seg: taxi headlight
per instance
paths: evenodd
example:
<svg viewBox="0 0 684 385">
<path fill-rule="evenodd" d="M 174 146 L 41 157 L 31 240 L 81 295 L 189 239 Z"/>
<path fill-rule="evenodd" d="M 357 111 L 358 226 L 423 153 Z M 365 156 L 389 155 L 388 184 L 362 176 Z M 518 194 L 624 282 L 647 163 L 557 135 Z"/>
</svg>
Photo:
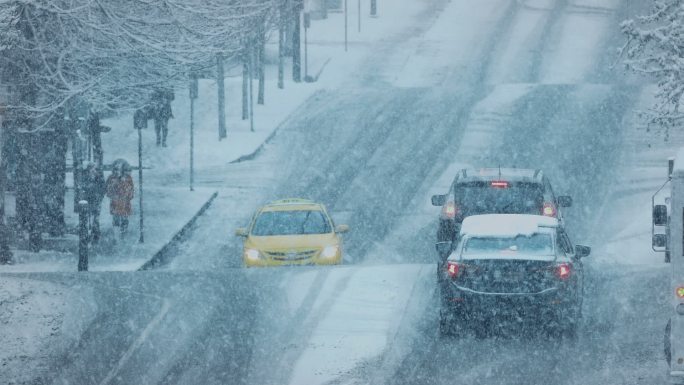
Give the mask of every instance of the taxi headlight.
<svg viewBox="0 0 684 385">
<path fill-rule="evenodd" d="M 323 258 L 332 258 L 336 256 L 337 256 L 338 251 L 338 247 L 339 246 L 336 245 L 332 246 L 326 246 L 323 250 L 321 254 L 322 259 Z"/>
<path fill-rule="evenodd" d="M 260 254 L 258 250 L 249 248 L 244 250 L 244 255 L 246 259 L 253 260 L 259 260 L 260 258 Z"/>
</svg>

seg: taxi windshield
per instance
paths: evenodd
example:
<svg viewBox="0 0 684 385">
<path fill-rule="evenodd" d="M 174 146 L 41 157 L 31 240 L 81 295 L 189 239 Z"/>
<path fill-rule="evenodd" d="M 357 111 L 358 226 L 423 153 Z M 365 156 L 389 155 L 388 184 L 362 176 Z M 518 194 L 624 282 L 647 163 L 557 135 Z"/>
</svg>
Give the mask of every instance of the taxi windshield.
<svg viewBox="0 0 684 385">
<path fill-rule="evenodd" d="M 554 246 L 552 237 L 550 233 L 535 233 L 529 236 L 525 235 L 519 235 L 512 237 L 473 237 L 468 239 L 464 245 L 463 250 L 463 255 L 475 255 L 488 253 L 505 254 L 519 254 L 517 253 L 532 255 L 554 255 Z"/>
<path fill-rule="evenodd" d="M 261 213 L 257 218 L 252 229 L 251 234 L 256 236 L 289 235 L 323 234 L 332 232 L 332 227 L 325 215 L 319 210 L 293 210 L 291 211 L 266 211 Z"/>
</svg>

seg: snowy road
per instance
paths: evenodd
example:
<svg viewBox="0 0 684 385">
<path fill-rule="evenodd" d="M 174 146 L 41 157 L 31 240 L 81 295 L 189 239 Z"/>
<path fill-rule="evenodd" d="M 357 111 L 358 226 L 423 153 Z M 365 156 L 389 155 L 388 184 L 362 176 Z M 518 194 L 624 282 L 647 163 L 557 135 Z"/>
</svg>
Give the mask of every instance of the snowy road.
<svg viewBox="0 0 684 385">
<path fill-rule="evenodd" d="M 665 366 L 661 354 L 666 267 L 659 264 L 628 266 L 602 255 L 602 241 L 613 238 L 616 230 L 603 224 L 619 222 L 622 214 L 611 210 L 611 200 L 621 191 L 620 162 L 625 156 L 622 125 L 639 98 L 641 88 L 626 83 L 605 67 L 615 60 L 612 49 L 620 43 L 618 22 L 640 10 L 638 1 L 482 0 L 475 8 L 471 2 L 432 0 L 410 29 L 385 40 L 344 87 L 318 92 L 288 119 L 262 153 L 252 161 L 199 171 L 197 183 L 222 189 L 219 197 L 163 271 L 93 275 L 83 284 L 97 295 L 98 315 L 73 351 L 54 362 L 55 383 L 262 384 L 366 383 L 393 384 L 662 384 Z M 438 339 L 433 257 L 436 210 L 429 206 L 429 194 L 441 191 L 457 165 L 497 166 L 539 167 L 549 174 L 557 193 L 573 195 L 575 206 L 566 213 L 573 241 L 593 246 L 595 252 L 586 262 L 588 270 L 583 327 L 577 344 L 560 343 L 539 338 Z M 255 208 L 264 201 L 293 195 L 320 200 L 353 229 L 344 240 L 350 266 L 326 268 L 248 270 L 240 269 L 240 240 L 232 236 L 235 227 L 244 226 Z M 38 275 L 40 279 L 74 286 L 74 276 Z M 326 357 L 337 349 L 340 357 Z M 390 298 L 383 309 L 380 298 Z"/>
</svg>

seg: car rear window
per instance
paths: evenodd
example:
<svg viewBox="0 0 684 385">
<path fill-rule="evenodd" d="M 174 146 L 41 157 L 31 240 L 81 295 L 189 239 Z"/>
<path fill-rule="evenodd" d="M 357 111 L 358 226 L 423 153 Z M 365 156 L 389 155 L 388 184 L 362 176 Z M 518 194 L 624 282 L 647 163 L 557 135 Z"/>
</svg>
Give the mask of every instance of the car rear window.
<svg viewBox="0 0 684 385">
<path fill-rule="evenodd" d="M 543 188 L 539 183 L 521 182 L 509 182 L 506 187 L 493 187 L 491 181 L 476 181 L 458 184 L 455 189 L 455 198 L 460 211 L 465 216 L 494 213 L 515 214 L 540 214 L 544 202 L 543 195 Z"/>
<path fill-rule="evenodd" d="M 464 245 L 463 250 L 463 255 L 477 255 L 490 253 L 501 254 L 516 254 L 539 255 L 553 255 L 554 251 L 554 246 L 553 239 L 550 233 L 536 233 L 529 236 L 525 235 L 520 235 L 513 237 L 473 237 L 468 239 Z"/>
<path fill-rule="evenodd" d="M 331 224 L 321 210 L 293 210 L 291 211 L 267 211 L 263 212 L 257 217 L 251 232 L 252 235 L 258 236 L 287 235 L 323 234 L 332 232 Z"/>
</svg>

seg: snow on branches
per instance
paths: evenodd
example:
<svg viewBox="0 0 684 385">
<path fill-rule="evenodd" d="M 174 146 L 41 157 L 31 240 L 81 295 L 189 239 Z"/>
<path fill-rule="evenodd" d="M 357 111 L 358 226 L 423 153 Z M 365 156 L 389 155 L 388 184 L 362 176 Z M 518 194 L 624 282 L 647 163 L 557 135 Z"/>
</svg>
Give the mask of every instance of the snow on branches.
<svg viewBox="0 0 684 385">
<path fill-rule="evenodd" d="M 658 90 L 656 96 L 658 101 L 652 109 L 642 113 L 649 123 L 663 128 L 667 137 L 671 128 L 684 119 L 684 114 L 681 110 L 683 100 L 684 86 L 684 0 L 657 1 L 651 14 L 624 21 L 621 25 L 622 31 L 627 37 L 627 42 L 622 50 L 627 68 L 637 73 L 653 77 L 657 80 Z"/>
<path fill-rule="evenodd" d="M 244 37 L 254 35 L 259 27 L 254 20 L 267 20 L 279 0 L 0 0 L 0 67 L 2 71 L 2 83 L 8 87 L 10 95 L 9 108 L 39 116 L 52 114 L 82 100 L 97 111 L 139 108 L 149 100 L 149 95 L 157 88 L 186 82 L 190 73 L 215 66 L 217 53 L 229 59 L 239 54 Z"/>
</svg>

